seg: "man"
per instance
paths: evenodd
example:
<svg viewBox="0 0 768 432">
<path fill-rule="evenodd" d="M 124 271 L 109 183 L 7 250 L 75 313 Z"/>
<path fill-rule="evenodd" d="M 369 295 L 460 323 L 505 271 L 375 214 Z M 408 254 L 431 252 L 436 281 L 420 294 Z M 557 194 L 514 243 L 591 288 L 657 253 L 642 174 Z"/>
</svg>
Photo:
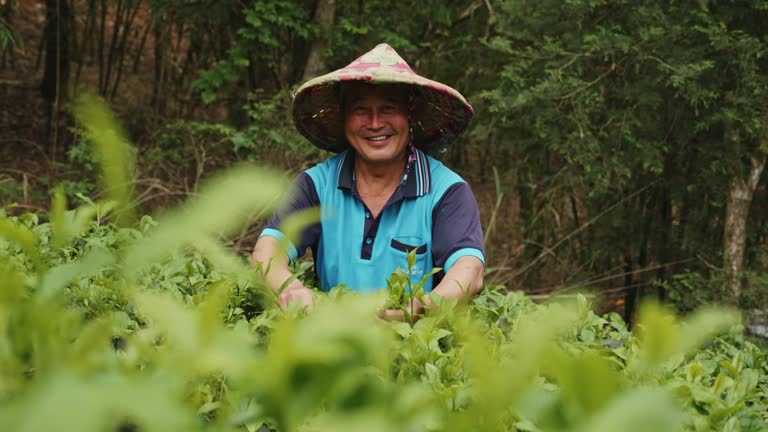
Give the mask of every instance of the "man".
<svg viewBox="0 0 768 432">
<path fill-rule="evenodd" d="M 252 259 L 270 270 L 266 273 L 267 284 L 276 291 L 292 277 L 287 263 L 302 255 L 308 246 L 312 249 L 321 288 L 326 291 L 340 283 L 355 291 L 369 292 L 385 288 L 387 279 L 396 268 L 406 268 L 406 254 L 416 248 L 417 261 L 411 277 L 415 283 L 436 266 L 444 269 L 425 284 L 425 289 L 447 298 L 469 298 L 481 290 L 484 256 L 477 204 L 469 187 L 459 176 L 425 153 L 441 150 L 453 142 L 467 127 L 473 114 L 472 108 L 457 91 L 445 85 L 417 75 L 390 46 L 381 44 L 346 67 L 309 81 L 299 88 L 293 100 L 292 113 L 297 129 L 317 147 L 337 153 L 334 157 L 300 174 L 295 180 L 293 198 L 277 211 L 256 243 Z M 301 209 L 321 206 L 321 222 L 305 230 L 298 245 L 286 242 L 279 224 L 289 215 Z M 311 305 L 314 293 L 297 280 L 291 280 L 279 295 L 279 302 L 284 307 L 293 302 Z M 401 318 L 397 311 L 384 311 L 383 316 L 390 319 Z M 414 313 L 422 312 L 424 305 L 416 303 Z"/>
</svg>

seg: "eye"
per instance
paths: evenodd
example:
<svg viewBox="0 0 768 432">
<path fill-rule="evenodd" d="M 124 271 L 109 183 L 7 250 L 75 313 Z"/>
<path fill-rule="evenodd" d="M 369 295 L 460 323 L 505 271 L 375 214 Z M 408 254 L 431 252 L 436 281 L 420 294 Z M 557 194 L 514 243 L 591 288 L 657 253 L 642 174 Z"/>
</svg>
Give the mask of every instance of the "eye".
<svg viewBox="0 0 768 432">
<path fill-rule="evenodd" d="M 382 107 L 382 111 L 386 113 L 395 113 L 399 111 L 399 107 L 396 105 L 392 104 L 388 104 L 383 106 Z"/>
</svg>

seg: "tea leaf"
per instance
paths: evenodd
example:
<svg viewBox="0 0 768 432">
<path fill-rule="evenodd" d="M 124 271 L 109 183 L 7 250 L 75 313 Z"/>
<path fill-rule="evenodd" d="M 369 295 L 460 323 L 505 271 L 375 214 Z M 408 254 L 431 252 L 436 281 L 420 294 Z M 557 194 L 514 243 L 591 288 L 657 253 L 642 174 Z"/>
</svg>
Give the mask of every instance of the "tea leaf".
<svg viewBox="0 0 768 432">
<path fill-rule="evenodd" d="M 680 358 L 689 353 L 714 335 L 727 329 L 738 322 L 738 314 L 733 311 L 722 308 L 714 308 L 702 309 L 691 316 L 687 323 L 681 325 L 670 308 L 654 302 L 648 302 L 641 307 L 638 320 L 640 349 L 631 363 L 631 369 L 642 374 L 675 358 Z"/>
<path fill-rule="evenodd" d="M 678 352 L 680 340 L 680 326 L 675 316 L 670 309 L 653 302 L 647 302 L 641 306 L 638 316 L 638 328 L 640 348 L 636 360 L 633 365 L 638 371 L 642 372 L 659 365 Z"/>
<path fill-rule="evenodd" d="M 66 197 L 63 188 L 57 186 L 53 192 L 50 214 L 52 229 L 52 244 L 53 248 L 57 249 L 63 246 L 68 238 L 67 230 L 65 225 L 64 216 L 67 209 Z"/>
<path fill-rule="evenodd" d="M 166 380 L 108 375 L 91 379 L 62 374 L 41 383 L 23 400 L 18 403 L 11 410 L 0 413 L 8 429 L 21 432 L 35 432 L 43 430 L 54 432 L 69 432 L 75 430 L 85 432 L 99 432 L 105 430 L 119 430 L 125 427 L 136 427 L 149 432 L 161 432 L 171 430 L 192 430 L 197 422 L 193 414 L 182 405 L 176 389 Z"/>
<path fill-rule="evenodd" d="M 284 238 L 294 244 L 299 244 L 301 233 L 310 225 L 320 222 L 321 212 L 319 207 L 313 207 L 293 213 L 284 219 L 280 227 L 280 231 L 284 234 Z"/>
<path fill-rule="evenodd" d="M 670 432 L 679 431 L 685 419 L 680 410 L 676 401 L 665 391 L 661 389 L 640 388 L 623 394 L 607 406 L 578 430 L 586 432 L 613 432 L 618 430 L 630 432 L 644 432 L 648 431 L 663 432 Z"/>
<path fill-rule="evenodd" d="M 40 270 L 42 263 L 37 240 L 33 232 L 25 227 L 14 223 L 6 218 L 0 217 L 0 239 L 4 239 L 13 243 L 20 247 L 25 253 L 32 263 L 35 269 Z"/>
<path fill-rule="evenodd" d="M 677 351 L 681 353 L 687 354 L 699 347 L 714 336 L 727 330 L 740 322 L 739 313 L 734 310 L 722 307 L 708 307 L 699 310 L 689 317 L 683 325 L 680 332 L 680 338 Z"/>
<path fill-rule="evenodd" d="M 92 251 L 79 260 L 75 262 L 58 266 L 50 270 L 43 275 L 40 283 L 40 287 L 36 296 L 38 301 L 45 301 L 57 296 L 62 289 L 70 282 L 76 278 L 89 276 L 102 269 L 115 263 L 115 256 L 103 249 L 98 249 Z"/>
<path fill-rule="evenodd" d="M 546 373 L 554 378 L 563 394 L 564 400 L 570 408 L 570 414 L 582 418 L 588 418 L 602 409 L 625 388 L 628 384 L 623 377 L 611 364 L 607 359 L 590 350 L 583 353 L 569 354 L 557 350 L 545 359 L 545 367 Z"/>
</svg>

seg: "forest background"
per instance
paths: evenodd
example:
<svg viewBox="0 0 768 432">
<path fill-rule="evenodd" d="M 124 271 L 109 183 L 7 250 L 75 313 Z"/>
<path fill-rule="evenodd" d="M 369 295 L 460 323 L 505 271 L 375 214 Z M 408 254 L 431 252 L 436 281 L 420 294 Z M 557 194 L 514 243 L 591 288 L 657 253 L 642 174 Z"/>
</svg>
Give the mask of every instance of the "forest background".
<svg viewBox="0 0 768 432">
<path fill-rule="evenodd" d="M 62 184 L 71 202 L 82 202 L 98 194 L 95 157 L 68 109 L 73 96 L 85 90 L 98 93 L 115 108 L 137 147 L 136 204 L 143 213 L 166 207 L 194 193 L 201 178 L 241 160 L 255 160 L 296 173 L 327 157 L 295 132 L 289 114 L 291 92 L 304 80 L 343 66 L 382 41 L 391 44 L 417 72 L 459 89 L 475 108 L 476 116 L 466 136 L 438 157 L 469 180 L 478 198 L 486 239 L 488 282 L 538 295 L 590 289 L 599 294 L 603 308 L 619 308 L 629 320 L 639 297 L 652 296 L 674 303 L 682 312 L 712 301 L 734 303 L 749 311 L 761 307 L 768 297 L 768 201 L 764 170 L 768 148 L 768 1 L 637 2 L 613 0 L 530 1 L 512 0 L 428 0 L 416 3 L 375 0 L 162 1 L 158 0 L 0 0 L 0 202 L 10 213 L 47 209 L 51 185 Z M 232 240 L 232 248 L 247 255 L 266 219 L 262 216 Z"/>
</svg>

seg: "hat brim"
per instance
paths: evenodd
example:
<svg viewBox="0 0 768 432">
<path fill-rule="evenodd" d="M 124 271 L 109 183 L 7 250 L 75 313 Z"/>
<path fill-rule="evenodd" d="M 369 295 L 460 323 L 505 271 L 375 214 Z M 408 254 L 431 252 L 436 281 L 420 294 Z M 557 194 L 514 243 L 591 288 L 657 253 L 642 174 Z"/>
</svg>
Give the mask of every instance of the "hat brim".
<svg viewBox="0 0 768 432">
<path fill-rule="evenodd" d="M 423 151 L 430 153 L 442 150 L 455 141 L 467 128 L 475 112 L 459 92 L 448 86 L 412 73 L 374 74 L 343 69 L 310 80 L 298 89 L 292 103 L 292 115 L 298 131 L 317 147 L 337 154 L 349 147 L 344 132 L 344 116 L 341 111 L 340 94 L 340 86 L 342 82 L 357 81 L 373 84 L 399 84 L 412 85 L 416 91 L 411 119 L 415 145 Z"/>
</svg>

